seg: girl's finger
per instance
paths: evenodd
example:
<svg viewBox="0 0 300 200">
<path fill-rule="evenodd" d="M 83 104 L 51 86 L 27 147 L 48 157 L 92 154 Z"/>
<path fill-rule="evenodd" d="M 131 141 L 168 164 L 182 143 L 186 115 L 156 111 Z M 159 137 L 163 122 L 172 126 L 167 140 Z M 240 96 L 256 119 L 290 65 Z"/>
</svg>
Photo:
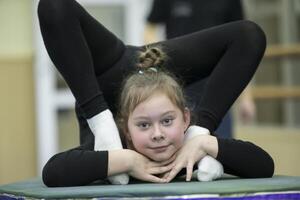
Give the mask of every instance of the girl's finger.
<svg viewBox="0 0 300 200">
<path fill-rule="evenodd" d="M 145 181 L 147 181 L 155 183 L 166 183 L 166 180 L 155 176 L 150 174 L 149 174 L 145 176 Z"/>
<path fill-rule="evenodd" d="M 168 175 L 169 177 L 170 171 L 166 173 L 160 178 L 165 179 L 167 179 Z"/>
<path fill-rule="evenodd" d="M 180 165 L 175 165 L 171 171 L 170 172 L 169 176 L 167 178 L 167 182 L 170 182 L 179 172 L 182 168 L 182 167 L 181 163 Z"/>
<path fill-rule="evenodd" d="M 157 167 L 152 167 L 149 171 L 150 174 L 160 174 L 170 171 L 172 169 L 173 165 L 167 165 L 169 166 Z"/>
<path fill-rule="evenodd" d="M 189 161 L 187 166 L 186 167 L 186 181 L 190 181 L 192 177 L 193 169 L 193 165 L 195 164 L 191 161 Z"/>
</svg>

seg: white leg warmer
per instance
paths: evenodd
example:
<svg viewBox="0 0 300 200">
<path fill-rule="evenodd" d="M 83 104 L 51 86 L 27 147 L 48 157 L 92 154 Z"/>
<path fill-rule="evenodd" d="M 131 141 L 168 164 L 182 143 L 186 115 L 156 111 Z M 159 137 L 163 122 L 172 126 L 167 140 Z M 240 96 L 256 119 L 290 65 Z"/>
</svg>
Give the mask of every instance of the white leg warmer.
<svg viewBox="0 0 300 200">
<path fill-rule="evenodd" d="M 221 177 L 222 176 L 224 172 L 222 164 L 214 158 L 208 155 L 201 159 L 198 163 L 198 170 L 197 177 L 199 181 L 211 181 Z M 210 134 L 208 129 L 198 126 L 193 125 L 188 128 L 185 135 L 185 141 L 191 139 L 196 136 L 201 135 L 208 135 Z"/>
<path fill-rule="evenodd" d="M 112 114 L 110 110 L 108 110 L 108 109 L 104 111 L 87 120 L 88 123 L 90 128 L 94 135 L 95 139 L 94 149 L 95 151 L 108 150 L 112 150 L 123 149 L 118 129 L 116 125 Z M 108 177 L 109 181 L 113 184 L 120 184 L 124 185 L 129 183 L 129 177 L 126 173 Z"/>
</svg>

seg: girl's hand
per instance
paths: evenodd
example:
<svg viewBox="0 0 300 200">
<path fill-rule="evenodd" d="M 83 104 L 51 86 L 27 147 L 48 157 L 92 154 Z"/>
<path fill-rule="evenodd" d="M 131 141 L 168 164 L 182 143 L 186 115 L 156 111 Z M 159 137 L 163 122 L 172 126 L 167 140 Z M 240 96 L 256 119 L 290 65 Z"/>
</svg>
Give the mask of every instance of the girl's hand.
<svg viewBox="0 0 300 200">
<path fill-rule="evenodd" d="M 129 161 L 130 162 L 128 174 L 131 176 L 140 180 L 158 183 L 165 183 L 167 179 L 163 178 L 159 178 L 157 175 L 169 172 L 172 168 L 174 166 L 172 161 L 174 161 L 176 155 L 173 155 L 169 160 L 162 162 L 158 162 L 152 161 L 146 157 L 139 153 L 135 151 L 131 151 L 131 153 Z"/>
<path fill-rule="evenodd" d="M 192 176 L 193 171 L 193 167 L 196 162 L 200 161 L 203 157 L 207 155 L 208 154 L 204 151 L 202 143 L 204 142 L 204 139 L 208 136 L 204 135 L 200 135 L 193 138 L 186 142 L 177 153 L 177 156 L 174 162 L 174 166 L 172 170 L 168 173 L 167 177 L 162 178 L 166 178 L 167 182 L 169 182 L 180 172 L 182 168 L 186 168 L 186 181 L 190 181 Z"/>
</svg>

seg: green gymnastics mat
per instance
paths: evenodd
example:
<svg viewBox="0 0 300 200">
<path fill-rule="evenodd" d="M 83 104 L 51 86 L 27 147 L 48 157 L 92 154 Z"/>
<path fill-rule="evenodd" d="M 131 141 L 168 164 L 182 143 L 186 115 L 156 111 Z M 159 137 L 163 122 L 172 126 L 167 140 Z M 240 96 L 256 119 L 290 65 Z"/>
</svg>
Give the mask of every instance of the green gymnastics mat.
<svg viewBox="0 0 300 200">
<path fill-rule="evenodd" d="M 250 179 L 226 178 L 210 182 L 200 182 L 196 181 L 188 182 L 178 180 L 174 182 L 163 184 L 157 184 L 141 182 L 134 182 L 127 185 L 117 185 L 101 184 L 77 187 L 65 187 L 49 188 L 44 185 L 40 179 L 35 179 L 4 185 L 0 186 L 0 199 L 8 200 L 13 199 L 92 199 L 124 199 L 128 198 L 145 199 L 224 199 L 232 199 L 236 200 L 240 199 L 244 200 L 261 199 L 300 199 L 300 177 L 282 176 L 275 176 L 272 178 Z"/>
</svg>

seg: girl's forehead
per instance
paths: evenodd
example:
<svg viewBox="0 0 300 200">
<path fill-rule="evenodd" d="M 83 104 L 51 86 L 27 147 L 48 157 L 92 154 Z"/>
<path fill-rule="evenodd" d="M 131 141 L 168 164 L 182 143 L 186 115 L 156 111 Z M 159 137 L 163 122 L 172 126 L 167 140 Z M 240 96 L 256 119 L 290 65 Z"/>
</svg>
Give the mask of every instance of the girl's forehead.
<svg viewBox="0 0 300 200">
<path fill-rule="evenodd" d="M 178 110 L 177 106 L 174 105 L 168 96 L 162 93 L 160 94 L 152 95 L 152 96 L 148 98 L 144 101 L 138 104 L 133 111 L 133 116 L 135 116 L 143 114 L 143 113 L 149 115 L 159 115 L 159 116 L 163 115 L 168 112 L 169 114 L 171 111 L 175 112 Z"/>
<path fill-rule="evenodd" d="M 167 94 L 162 92 L 156 92 L 151 95 L 146 99 L 138 104 L 136 107 L 136 108 L 139 107 L 156 106 L 161 105 L 168 105 L 173 107 L 174 106 L 171 100 Z"/>
</svg>

